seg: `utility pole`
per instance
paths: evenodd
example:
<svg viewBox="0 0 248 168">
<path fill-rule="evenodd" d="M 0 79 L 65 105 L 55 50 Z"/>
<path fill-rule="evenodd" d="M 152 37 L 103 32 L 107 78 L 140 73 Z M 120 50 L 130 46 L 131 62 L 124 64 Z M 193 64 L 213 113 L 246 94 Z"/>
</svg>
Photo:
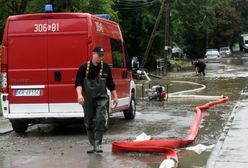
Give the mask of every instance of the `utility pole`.
<svg viewBox="0 0 248 168">
<path fill-rule="evenodd" d="M 146 50 L 144 54 L 144 56 L 140 67 L 143 68 L 144 68 L 149 52 L 152 45 L 153 39 L 154 41 L 155 33 L 156 31 L 160 22 L 161 18 L 163 14 L 164 9 L 166 0 L 163 0 L 162 3 L 162 5 L 161 5 L 159 13 L 156 20 L 155 25 L 154 24 L 153 30 L 148 43 Z"/>
<path fill-rule="evenodd" d="M 165 68 L 165 72 L 167 72 L 167 68 L 168 56 L 170 53 L 169 49 L 170 47 L 170 38 L 169 34 L 170 30 L 169 27 L 170 29 L 170 11 L 171 7 L 170 4 L 170 0 L 166 0 L 165 9 L 164 8 L 165 18 L 165 33 L 164 46 L 165 44 L 164 52 Z"/>
</svg>

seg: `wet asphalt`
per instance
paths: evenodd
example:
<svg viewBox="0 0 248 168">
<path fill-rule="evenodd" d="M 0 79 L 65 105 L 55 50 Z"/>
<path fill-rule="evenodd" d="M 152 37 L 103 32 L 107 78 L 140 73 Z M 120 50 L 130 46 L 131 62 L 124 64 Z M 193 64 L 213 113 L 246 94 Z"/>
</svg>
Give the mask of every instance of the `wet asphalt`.
<svg viewBox="0 0 248 168">
<path fill-rule="evenodd" d="M 242 97 L 241 93 L 245 93 L 248 73 L 247 65 L 248 61 L 244 56 L 241 60 L 239 56 L 232 58 L 225 58 L 221 64 L 215 64 L 213 63 L 207 64 L 206 77 L 197 77 L 192 71 L 186 72 L 169 73 L 165 80 L 154 79 L 149 83 L 143 81 L 139 81 L 146 88 L 150 85 L 168 83 L 170 93 L 190 89 L 194 89 L 198 87 L 187 84 L 171 83 L 169 82 L 175 80 L 196 82 L 204 85 L 207 87 L 199 92 L 187 93 L 190 97 L 174 97 L 162 102 L 156 101 L 150 101 L 145 98 L 146 94 L 141 92 L 142 89 L 138 88 L 139 92 L 137 103 L 137 115 L 134 121 L 129 121 L 125 120 L 122 113 L 118 113 L 111 115 L 110 126 L 103 139 L 103 154 L 86 154 L 88 143 L 87 136 L 81 123 L 66 126 L 48 124 L 31 126 L 25 134 L 17 134 L 14 132 L 9 132 L 0 136 L 0 168 L 39 168 L 43 167 L 54 168 L 100 168 L 115 167 L 124 168 L 128 167 L 139 168 L 153 168 L 158 167 L 164 158 L 163 154 L 155 153 L 130 153 L 112 154 L 111 142 L 115 141 L 132 140 L 143 132 L 155 139 L 174 139 L 184 138 L 187 134 L 195 114 L 194 107 L 213 101 L 210 96 L 219 96 L 224 95 L 229 96 L 230 100 L 227 103 L 219 105 L 204 111 L 204 115 L 200 127 L 199 133 L 196 139 L 190 146 L 194 146 L 198 144 L 209 145 L 216 145 L 211 155 L 212 150 L 205 151 L 199 154 L 193 151 L 190 151 L 185 148 L 176 149 L 179 157 L 180 168 L 200 168 L 213 163 L 216 165 L 222 163 L 220 158 L 225 158 L 227 163 L 231 163 L 231 159 L 227 156 L 235 156 L 236 147 L 241 144 L 227 139 L 224 141 L 222 136 L 226 137 L 230 136 L 237 135 L 238 130 L 245 130 L 245 122 L 240 129 L 239 125 L 243 116 L 238 116 L 239 112 L 235 113 L 233 109 L 242 109 L 243 105 L 239 103 Z M 1 119 L 0 130 L 8 129 L 9 125 L 7 121 Z M 233 123 L 238 127 L 232 127 L 228 133 L 225 129 Z M 226 155 L 214 155 L 216 150 L 218 154 L 222 152 Z M 239 118 L 233 117 L 233 122 L 229 119 L 234 114 Z M 221 150 L 218 151 L 218 146 L 221 146 Z M 240 164 L 245 161 L 240 159 Z M 189 95 L 200 95 L 194 97 Z M 234 152 L 229 154 L 228 150 Z M 229 148 L 233 145 L 233 150 Z M 209 96 L 204 98 L 202 95 Z M 222 146 L 219 140 L 223 142 Z M 239 140 L 241 143 L 242 136 Z"/>
</svg>

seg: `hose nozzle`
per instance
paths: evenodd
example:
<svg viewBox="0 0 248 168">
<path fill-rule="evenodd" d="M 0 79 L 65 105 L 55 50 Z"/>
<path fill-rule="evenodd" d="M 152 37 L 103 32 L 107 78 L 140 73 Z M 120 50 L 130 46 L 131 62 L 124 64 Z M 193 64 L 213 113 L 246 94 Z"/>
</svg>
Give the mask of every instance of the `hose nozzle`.
<svg viewBox="0 0 248 168">
<path fill-rule="evenodd" d="M 173 158 L 169 158 L 169 159 L 162 160 L 164 161 L 161 163 L 159 168 L 178 168 L 178 161 Z"/>
</svg>

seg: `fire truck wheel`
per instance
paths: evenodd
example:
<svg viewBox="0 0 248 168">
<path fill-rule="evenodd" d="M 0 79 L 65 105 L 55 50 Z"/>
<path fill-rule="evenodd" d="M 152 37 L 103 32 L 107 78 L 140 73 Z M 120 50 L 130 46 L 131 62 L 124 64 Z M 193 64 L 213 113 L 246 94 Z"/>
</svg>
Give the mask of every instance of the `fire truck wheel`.
<svg viewBox="0 0 248 168">
<path fill-rule="evenodd" d="M 23 121 L 13 120 L 11 120 L 12 127 L 15 132 L 18 133 L 23 133 L 27 130 L 28 126 L 28 123 Z"/>
<path fill-rule="evenodd" d="M 127 109 L 123 111 L 125 119 L 130 120 L 135 118 L 136 110 L 136 103 L 134 93 L 132 93 L 131 98 L 130 104 L 128 109 Z"/>
</svg>

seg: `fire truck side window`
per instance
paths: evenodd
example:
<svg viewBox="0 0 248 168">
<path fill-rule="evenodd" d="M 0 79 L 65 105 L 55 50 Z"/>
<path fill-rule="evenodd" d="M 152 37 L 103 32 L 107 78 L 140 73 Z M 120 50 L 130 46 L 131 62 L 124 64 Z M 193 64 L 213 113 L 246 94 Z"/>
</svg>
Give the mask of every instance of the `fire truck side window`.
<svg viewBox="0 0 248 168">
<path fill-rule="evenodd" d="M 113 64 L 113 68 L 123 68 L 124 66 L 124 60 L 122 50 L 122 42 L 120 40 L 112 39 L 111 38 L 111 42 L 112 56 Z"/>
</svg>

